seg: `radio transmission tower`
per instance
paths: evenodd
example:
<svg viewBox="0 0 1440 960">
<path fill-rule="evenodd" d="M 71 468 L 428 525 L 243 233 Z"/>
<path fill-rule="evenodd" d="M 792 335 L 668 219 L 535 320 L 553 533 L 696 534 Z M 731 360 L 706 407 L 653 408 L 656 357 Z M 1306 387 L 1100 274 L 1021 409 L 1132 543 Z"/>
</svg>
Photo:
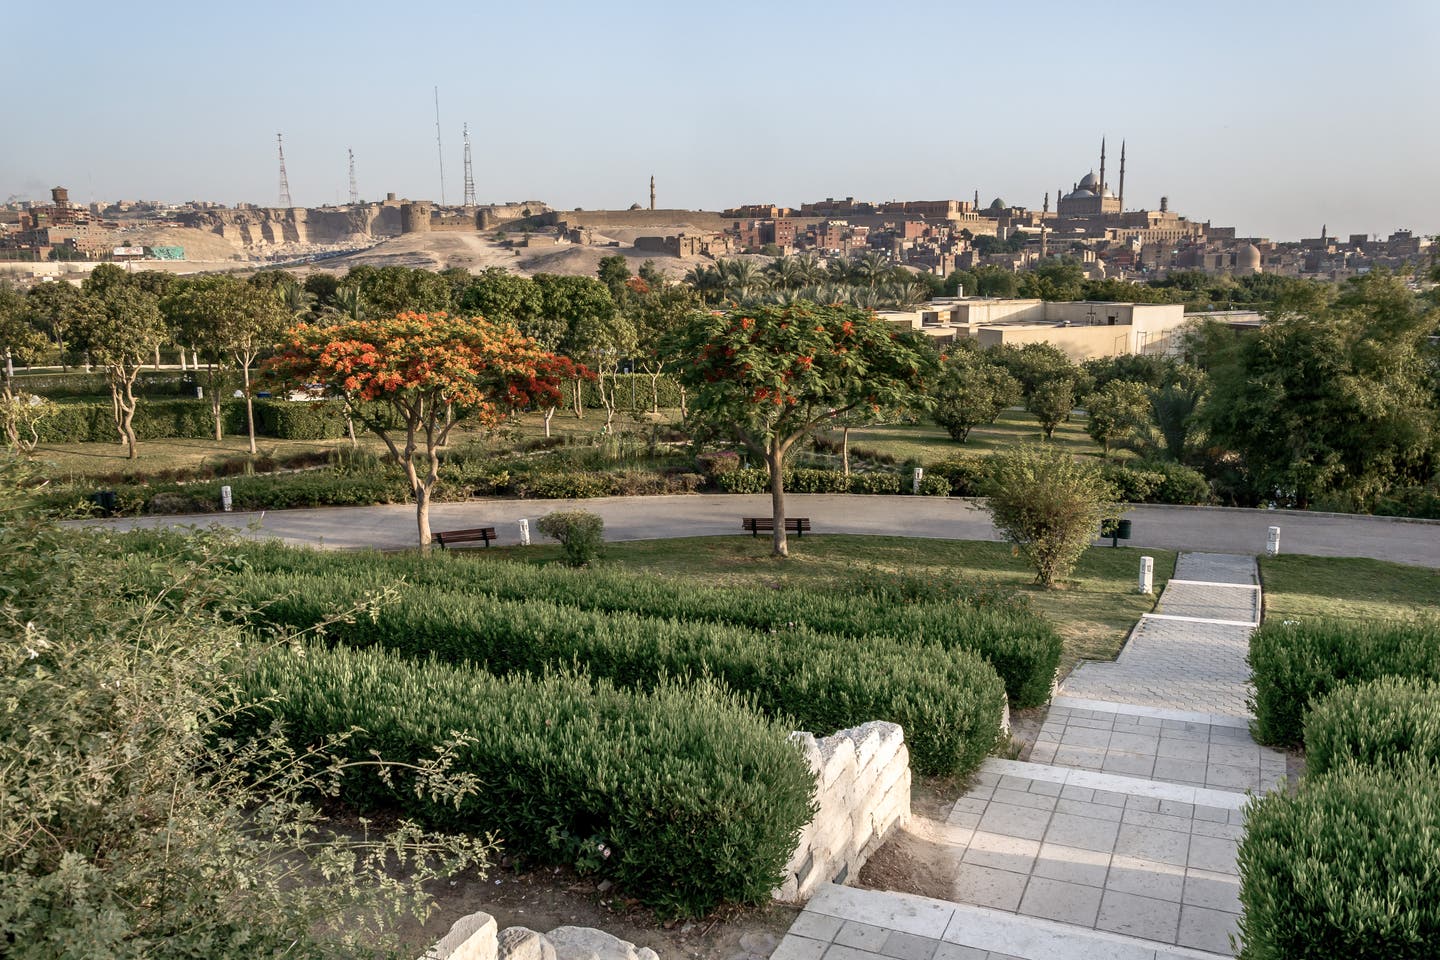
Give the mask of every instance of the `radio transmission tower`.
<svg viewBox="0 0 1440 960">
<path fill-rule="evenodd" d="M 467 207 L 472 207 L 476 205 L 475 190 L 472 163 L 471 143 L 468 134 L 468 123 L 463 126 L 463 139 L 464 143 L 463 154 L 464 183 L 463 190 L 463 204 Z"/>
<path fill-rule="evenodd" d="M 277 141 L 279 161 L 279 207 L 288 209 L 293 206 L 291 196 L 283 149 L 283 136 L 277 132 Z"/>
<path fill-rule="evenodd" d="M 445 207 L 445 180 L 443 158 L 443 144 L 441 138 L 440 113 L 438 95 L 438 86 L 434 87 L 436 123 L 437 149 L 439 161 L 440 185 L 440 205 Z"/>
<path fill-rule="evenodd" d="M 349 200 L 352 205 L 359 203 L 359 195 L 356 177 L 353 149 L 347 148 L 348 159 L 349 163 Z"/>
</svg>

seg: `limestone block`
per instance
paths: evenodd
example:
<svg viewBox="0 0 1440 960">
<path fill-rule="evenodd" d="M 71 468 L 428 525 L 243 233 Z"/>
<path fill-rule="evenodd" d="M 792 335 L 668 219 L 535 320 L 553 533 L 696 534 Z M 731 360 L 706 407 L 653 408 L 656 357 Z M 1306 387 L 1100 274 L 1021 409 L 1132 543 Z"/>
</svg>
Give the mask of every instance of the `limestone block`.
<svg viewBox="0 0 1440 960">
<path fill-rule="evenodd" d="M 1003 695 L 1000 722 L 1000 727 L 1002 734 L 1009 736 L 1011 731 L 1010 710 L 1008 702 L 1008 695 Z"/>
<path fill-rule="evenodd" d="M 492 916 L 483 912 L 476 912 L 457 920 L 446 935 L 429 948 L 421 960 L 497 960 L 497 924 Z"/>
<path fill-rule="evenodd" d="M 819 746 L 815 737 L 812 733 L 799 731 L 791 733 L 789 740 L 797 745 L 809 766 L 813 775 L 818 777 L 822 769 L 823 759 Z"/>
<path fill-rule="evenodd" d="M 524 927 L 517 926 L 507 928 L 500 932 L 498 939 L 498 960 L 557 960 L 554 946 L 544 935 Z"/>
<path fill-rule="evenodd" d="M 823 765 L 819 780 L 821 788 L 828 790 L 833 783 L 843 778 L 847 781 L 853 781 L 856 765 L 856 755 L 854 742 L 844 738 L 831 737 L 817 742 L 822 755 Z"/>
<path fill-rule="evenodd" d="M 570 926 L 562 926 L 550 931 L 547 936 L 554 949 L 557 960 L 658 960 L 658 956 L 652 949 L 640 947 L 598 929 Z"/>
<path fill-rule="evenodd" d="M 903 749 L 905 744 L 903 728 L 896 724 L 886 723 L 881 732 L 881 740 L 876 753 L 872 761 L 877 767 L 887 766 L 893 761 L 895 756 Z"/>
<path fill-rule="evenodd" d="M 834 737 L 852 740 L 855 746 L 857 757 L 857 766 L 862 767 L 866 766 L 876 754 L 880 746 L 884 727 L 889 725 L 879 721 L 872 721 L 853 728 L 837 732 Z"/>
<path fill-rule="evenodd" d="M 772 898 L 781 902 L 796 902 L 800 897 L 798 884 L 794 873 L 787 872 L 786 879 L 783 884 L 772 892 Z"/>
</svg>

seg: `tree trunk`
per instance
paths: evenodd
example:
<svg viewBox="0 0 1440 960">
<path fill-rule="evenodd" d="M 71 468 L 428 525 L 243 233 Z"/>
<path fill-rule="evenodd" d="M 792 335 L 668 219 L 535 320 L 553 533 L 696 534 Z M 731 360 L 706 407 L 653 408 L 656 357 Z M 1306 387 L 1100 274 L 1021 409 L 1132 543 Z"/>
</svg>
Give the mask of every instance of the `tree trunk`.
<svg viewBox="0 0 1440 960">
<path fill-rule="evenodd" d="M 249 452 L 253 457 L 257 452 L 255 437 L 255 429 L 252 397 L 251 392 L 249 363 L 243 365 L 243 374 L 245 398 L 247 417 L 247 425 L 249 444 Z"/>
<path fill-rule="evenodd" d="M 772 504 L 773 531 L 772 538 L 772 555 L 783 558 L 788 557 L 788 543 L 785 522 L 785 504 L 783 482 L 783 453 L 779 437 L 774 437 L 771 441 L 766 457 L 768 467 L 770 471 L 770 481 Z"/>
<path fill-rule="evenodd" d="M 158 371 L 161 367 L 161 357 L 159 344 L 156 344 L 154 348 L 154 369 Z"/>
<path fill-rule="evenodd" d="M 582 391 L 583 381 L 578 378 L 574 382 L 574 411 L 577 419 L 583 419 L 584 415 L 584 409 Z"/>
<path fill-rule="evenodd" d="M 350 442 L 352 449 L 358 448 L 358 444 L 350 405 L 347 400 L 345 407 L 346 433 Z"/>
<path fill-rule="evenodd" d="M 652 401 L 651 414 L 658 414 L 659 410 L 658 397 L 658 381 L 660 374 L 659 370 L 651 375 Z"/>
<path fill-rule="evenodd" d="M 123 380 L 123 394 L 120 387 L 112 387 L 117 414 L 117 425 L 123 441 L 128 447 L 128 459 L 138 459 L 138 447 L 133 425 L 133 419 L 136 405 L 133 393 L 133 378 Z"/>
<path fill-rule="evenodd" d="M 432 539 L 429 519 L 430 499 L 430 487 L 421 481 L 416 470 L 412 454 L 409 454 L 403 463 L 416 503 L 416 510 L 418 541 L 421 554 L 427 556 L 431 553 Z"/>
<path fill-rule="evenodd" d="M 687 390 L 683 385 L 679 387 L 681 419 L 684 420 L 687 415 Z"/>
<path fill-rule="evenodd" d="M 842 427 L 842 451 L 843 473 L 848 480 L 850 473 L 849 436 L 849 426 L 846 425 Z"/>
<path fill-rule="evenodd" d="M 211 405 L 215 431 L 215 438 L 217 442 L 223 440 L 223 410 L 218 371 L 213 363 L 208 367 L 211 396 Z"/>
<path fill-rule="evenodd" d="M 544 418 L 544 429 L 546 438 L 551 437 L 551 422 L 557 408 L 553 405 L 545 409 Z"/>
</svg>

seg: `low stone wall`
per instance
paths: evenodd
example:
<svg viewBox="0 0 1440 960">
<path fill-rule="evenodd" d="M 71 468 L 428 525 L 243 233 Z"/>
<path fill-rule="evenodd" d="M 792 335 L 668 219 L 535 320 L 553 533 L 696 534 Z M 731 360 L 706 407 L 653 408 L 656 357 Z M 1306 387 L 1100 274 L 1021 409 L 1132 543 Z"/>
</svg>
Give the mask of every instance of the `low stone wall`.
<svg viewBox="0 0 1440 960">
<path fill-rule="evenodd" d="M 522 927 L 510 927 L 497 932 L 497 922 L 489 914 L 478 912 L 462 918 L 453 925 L 448 933 L 426 951 L 421 960 L 658 960 L 658 956 L 652 949 L 640 947 L 597 929 L 568 926 L 560 927 L 544 934 Z"/>
<path fill-rule="evenodd" d="M 819 739 L 808 733 L 792 733 L 792 738 L 800 745 L 816 777 L 818 813 L 801 833 L 799 845 L 786 868 L 784 884 L 772 894 L 778 900 L 790 902 L 807 900 L 819 884 L 826 882 L 842 883 L 854 876 L 896 827 L 904 825 L 910 818 L 911 772 L 902 728 L 898 724 L 876 721 Z"/>
</svg>

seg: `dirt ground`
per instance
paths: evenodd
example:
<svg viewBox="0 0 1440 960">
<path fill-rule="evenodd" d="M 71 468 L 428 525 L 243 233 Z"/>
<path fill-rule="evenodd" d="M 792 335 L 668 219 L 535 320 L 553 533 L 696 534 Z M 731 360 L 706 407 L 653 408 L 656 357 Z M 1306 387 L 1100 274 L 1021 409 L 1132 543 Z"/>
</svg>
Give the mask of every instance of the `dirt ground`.
<svg viewBox="0 0 1440 960">
<path fill-rule="evenodd" d="M 950 836 L 953 830 L 946 821 L 957 799 L 965 793 L 969 783 L 951 778 L 914 778 L 912 783 L 911 818 L 908 824 L 896 831 L 863 867 L 856 882 L 863 888 L 910 893 L 945 900 L 954 899 L 952 888 L 965 847 Z M 1011 745 L 1000 755 L 1022 760 L 1028 757 L 1047 712 L 1047 706 L 1013 711 L 1011 718 Z"/>
<path fill-rule="evenodd" d="M 497 866 L 487 878 L 460 878 L 435 891 L 438 909 L 424 926 L 414 925 L 402 932 L 407 943 L 419 951 L 440 938 L 458 918 L 479 910 L 494 915 L 500 928 L 523 926 L 543 933 L 562 925 L 594 927 L 631 942 L 655 950 L 663 960 L 686 958 L 693 960 L 762 960 L 769 956 L 799 912 L 798 907 L 776 904 L 746 909 L 733 908 L 702 920 L 660 922 L 651 912 L 604 889 L 595 881 L 557 868 L 542 868 L 520 874 Z"/>
</svg>

